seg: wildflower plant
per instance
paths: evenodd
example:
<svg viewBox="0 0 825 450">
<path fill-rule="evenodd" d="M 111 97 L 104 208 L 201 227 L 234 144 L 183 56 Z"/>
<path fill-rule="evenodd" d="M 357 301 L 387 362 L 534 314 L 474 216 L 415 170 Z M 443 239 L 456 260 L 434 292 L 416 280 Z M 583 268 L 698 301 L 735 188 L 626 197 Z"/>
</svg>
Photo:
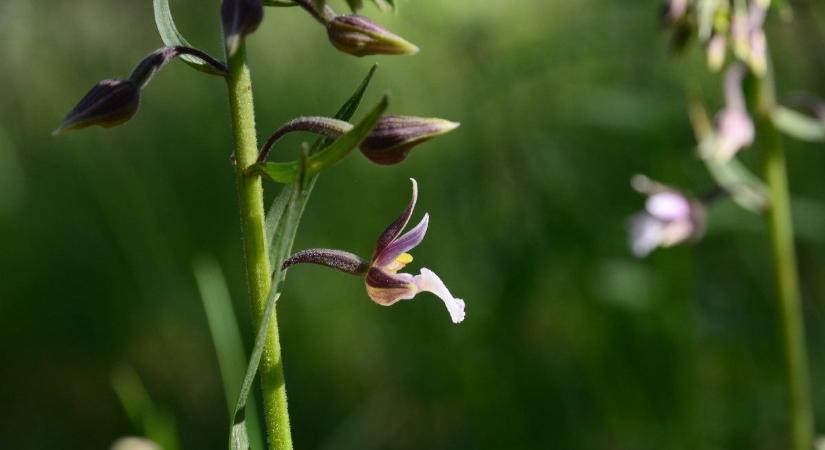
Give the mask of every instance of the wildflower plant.
<svg viewBox="0 0 825 450">
<path fill-rule="evenodd" d="M 402 163 L 415 146 L 455 129 L 459 124 L 441 119 L 387 115 L 388 99 L 385 95 L 360 121 L 351 122 L 375 71 L 375 66 L 333 117 L 315 116 L 294 118 L 273 133 L 259 150 L 250 71 L 246 56 L 246 41 L 263 23 L 266 8 L 298 7 L 323 26 L 331 44 L 342 52 L 361 57 L 369 55 L 408 55 L 418 53 L 418 47 L 356 12 L 363 5 L 360 0 L 346 1 L 353 14 L 339 14 L 323 0 L 223 0 L 219 11 L 223 27 L 226 61 L 222 61 L 190 45 L 176 28 L 167 0 L 153 0 L 156 23 L 165 46 L 147 55 L 126 78 L 105 80 L 95 84 L 62 121 L 54 133 L 59 134 L 91 126 L 113 127 L 127 122 L 139 110 L 141 90 L 171 61 L 178 58 L 203 73 L 224 78 L 227 82 L 231 130 L 234 141 L 233 165 L 236 173 L 247 279 L 254 324 L 258 331 L 246 375 L 231 417 L 229 446 L 233 449 L 251 449 L 246 423 L 247 398 L 260 365 L 267 448 L 281 450 L 292 448 L 292 443 L 275 306 L 281 292 L 287 268 L 302 262 L 318 263 L 364 277 L 368 296 L 380 305 L 388 305 L 426 291 L 442 298 L 454 323 L 464 320 L 464 301 L 454 297 L 435 273 L 423 268 L 418 276 L 399 271 L 413 259 L 407 252 L 420 243 L 428 227 L 428 214 L 415 228 L 402 234 L 416 204 L 417 186 L 413 180 L 413 199 L 400 217 L 381 234 L 370 262 L 349 253 L 331 250 L 307 250 L 288 258 L 304 210 L 319 176 L 358 149 L 369 160 L 380 166 Z M 305 146 L 299 159 L 287 162 L 271 162 L 267 159 L 280 137 L 293 132 L 309 132 L 320 136 L 312 146 Z M 264 179 L 282 187 L 266 213 L 263 198 Z M 394 8 L 393 0 L 372 0 L 381 10 Z"/>
<path fill-rule="evenodd" d="M 663 25 L 672 32 L 672 48 L 681 52 L 693 41 L 698 42 L 705 54 L 708 69 L 723 73 L 722 86 L 724 106 L 712 120 L 699 101 L 692 99 L 688 113 L 698 142 L 697 152 L 720 190 L 740 206 L 755 213 L 768 216 L 785 350 L 789 399 L 790 449 L 803 450 L 813 448 L 813 422 L 806 350 L 790 206 L 790 198 L 782 135 L 808 141 L 825 142 L 822 102 L 809 95 L 795 95 L 788 104 L 802 108 L 798 111 L 777 102 L 772 64 L 764 24 L 777 10 L 782 17 L 788 17 L 789 2 L 765 0 L 665 0 L 661 16 Z M 684 242 L 696 242 L 704 231 L 705 210 L 717 195 L 697 200 L 679 192 L 650 182 L 636 178 L 633 186 L 648 195 L 645 211 L 633 217 L 630 226 L 632 250 L 639 256 L 644 256 L 657 247 L 665 247 Z M 737 156 L 755 144 L 764 164 L 764 181 L 750 170 Z"/>
</svg>

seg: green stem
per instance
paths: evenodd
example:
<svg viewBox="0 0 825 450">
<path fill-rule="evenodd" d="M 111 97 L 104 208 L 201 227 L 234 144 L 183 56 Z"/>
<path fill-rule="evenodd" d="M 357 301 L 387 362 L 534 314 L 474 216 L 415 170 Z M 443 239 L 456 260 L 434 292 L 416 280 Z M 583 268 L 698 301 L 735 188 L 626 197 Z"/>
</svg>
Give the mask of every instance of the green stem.
<svg viewBox="0 0 825 450">
<path fill-rule="evenodd" d="M 233 131 L 240 213 L 248 283 L 253 320 L 257 330 L 262 319 L 271 285 L 271 271 L 265 229 L 265 217 L 261 176 L 245 173 L 246 169 L 255 163 L 258 153 L 252 89 L 250 73 L 246 63 L 245 48 L 243 44 L 229 60 L 229 74 L 227 78 Z M 261 380 L 268 445 L 269 450 L 289 450 L 293 449 L 288 413 L 277 318 L 274 311 L 260 366 Z"/>
<path fill-rule="evenodd" d="M 770 198 L 769 221 L 781 315 L 785 352 L 789 400 L 791 450 L 809 450 L 813 448 L 813 413 L 811 403 L 806 344 L 796 261 L 785 155 L 780 133 L 771 120 L 771 113 L 775 105 L 775 96 L 772 73 L 768 72 L 759 82 L 759 97 L 758 108 L 760 132 L 764 133 L 765 172 Z"/>
</svg>

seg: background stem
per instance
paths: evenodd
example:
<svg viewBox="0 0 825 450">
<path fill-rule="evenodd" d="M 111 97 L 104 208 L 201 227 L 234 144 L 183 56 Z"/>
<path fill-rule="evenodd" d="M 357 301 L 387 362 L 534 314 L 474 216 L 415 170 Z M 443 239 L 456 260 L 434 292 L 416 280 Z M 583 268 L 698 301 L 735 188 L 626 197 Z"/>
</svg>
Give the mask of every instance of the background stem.
<svg viewBox="0 0 825 450">
<path fill-rule="evenodd" d="M 271 286 L 271 270 L 265 233 L 265 217 L 261 176 L 244 174 L 245 169 L 255 163 L 258 151 L 250 73 L 246 63 L 245 47 L 242 43 L 234 55 L 229 60 L 229 75 L 227 79 L 234 141 L 239 202 L 246 268 L 253 320 L 255 329 L 259 328 Z M 277 320 L 277 315 L 271 320 L 260 368 L 262 389 L 268 446 L 269 450 L 290 450 L 292 446 Z"/>
<path fill-rule="evenodd" d="M 769 221 L 784 341 L 789 400 L 789 410 L 791 450 L 809 450 L 813 448 L 813 414 L 811 404 L 806 344 L 798 277 L 785 156 L 781 136 L 771 119 L 771 113 L 775 105 L 775 95 L 772 74 L 770 70 L 759 82 L 758 98 L 759 130 L 763 135 L 762 147 L 765 153 L 765 174 L 770 196 Z"/>
</svg>

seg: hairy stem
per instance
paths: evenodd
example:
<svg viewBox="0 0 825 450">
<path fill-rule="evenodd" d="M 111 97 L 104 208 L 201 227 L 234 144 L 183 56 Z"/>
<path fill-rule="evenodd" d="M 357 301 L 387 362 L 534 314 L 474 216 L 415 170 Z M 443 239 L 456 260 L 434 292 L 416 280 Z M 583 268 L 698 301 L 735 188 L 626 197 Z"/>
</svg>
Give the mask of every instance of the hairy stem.
<svg viewBox="0 0 825 450">
<path fill-rule="evenodd" d="M 790 450 L 809 450 L 813 448 L 813 415 L 811 403 L 806 343 L 798 279 L 785 156 L 781 136 L 770 117 L 775 104 L 775 96 L 772 73 L 769 72 L 759 83 L 758 98 L 759 130 L 763 134 L 762 147 L 765 154 L 765 174 L 770 196 L 769 222 L 782 325 L 789 398 Z"/>
<path fill-rule="evenodd" d="M 261 323 L 271 285 L 271 271 L 266 237 L 262 182 L 260 176 L 246 173 L 246 169 L 256 162 L 258 152 L 250 72 L 246 63 L 245 48 L 243 43 L 229 62 L 229 75 L 227 79 L 235 150 L 236 169 L 242 232 L 247 276 L 253 320 L 256 330 Z M 277 320 L 276 316 L 271 319 L 260 367 L 262 389 L 268 445 L 269 450 L 291 450 L 293 446 L 290 429 Z"/>
</svg>

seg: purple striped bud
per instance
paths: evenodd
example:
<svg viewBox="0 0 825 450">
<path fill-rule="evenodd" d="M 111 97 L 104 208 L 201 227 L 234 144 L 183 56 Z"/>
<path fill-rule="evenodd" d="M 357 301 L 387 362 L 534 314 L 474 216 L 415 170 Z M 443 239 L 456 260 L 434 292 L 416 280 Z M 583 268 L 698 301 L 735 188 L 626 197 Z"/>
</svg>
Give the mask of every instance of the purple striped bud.
<svg viewBox="0 0 825 450">
<path fill-rule="evenodd" d="M 240 45 L 242 39 L 256 30 L 262 21 L 264 12 L 261 0 L 223 0 L 221 12 L 224 34 L 226 38 L 226 46 L 229 56 L 233 55 L 237 50 Z"/>
<path fill-rule="evenodd" d="M 381 118 L 370 133 L 359 146 L 362 153 L 372 162 L 383 165 L 392 165 L 402 162 L 412 148 L 433 138 L 447 133 L 458 127 L 459 123 L 437 118 L 425 118 L 410 116 L 396 116 L 388 115 Z M 294 119 L 288 122 L 276 131 L 266 142 L 262 147 L 258 159 L 259 163 L 265 161 L 273 145 L 285 135 L 294 132 L 310 132 L 328 137 L 337 138 L 344 134 L 352 129 L 352 125 L 344 121 L 323 117 L 309 116 Z"/>
<path fill-rule="evenodd" d="M 379 54 L 392 55 L 410 55 L 419 52 L 418 47 L 402 38 L 386 30 L 363 16 L 353 14 L 351 15 L 340 15 L 331 19 L 327 25 L 328 37 L 332 44 L 341 51 L 356 56 L 362 56 Z"/>
<path fill-rule="evenodd" d="M 402 162 L 412 148 L 435 137 L 445 134 L 457 128 L 459 123 L 436 118 L 424 118 L 409 116 L 386 116 L 381 118 L 377 125 L 359 147 L 362 153 L 372 162 L 383 165 L 392 165 Z"/>
<path fill-rule="evenodd" d="M 52 134 L 57 135 L 67 131 L 97 125 L 107 128 L 119 125 L 129 120 L 137 111 L 140 100 L 140 89 L 137 84 L 129 80 L 103 80 L 95 85 L 80 101 L 64 119 L 60 125 Z"/>
</svg>

